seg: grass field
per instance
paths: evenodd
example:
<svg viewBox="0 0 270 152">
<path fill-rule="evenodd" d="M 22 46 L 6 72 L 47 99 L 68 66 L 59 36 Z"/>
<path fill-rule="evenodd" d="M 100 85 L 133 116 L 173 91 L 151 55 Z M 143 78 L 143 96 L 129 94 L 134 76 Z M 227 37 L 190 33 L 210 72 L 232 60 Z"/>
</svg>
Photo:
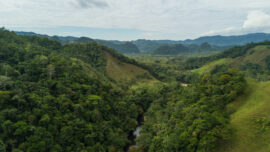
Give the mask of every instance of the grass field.
<svg viewBox="0 0 270 152">
<path fill-rule="evenodd" d="M 110 55 L 109 53 L 105 52 L 105 56 L 107 60 L 107 64 L 106 69 L 107 74 L 113 79 L 117 81 L 129 81 L 133 79 L 139 80 L 140 79 L 145 79 L 154 80 L 153 76 L 146 70 L 135 65 L 130 64 L 122 62 L 115 58 Z"/>
<path fill-rule="evenodd" d="M 264 125 L 265 130 L 261 129 L 264 126 L 256 122 L 256 120 L 263 118 L 270 120 L 270 82 L 258 82 L 254 80 L 248 79 L 248 86 L 244 94 L 235 101 L 227 106 L 227 111 L 231 113 L 231 120 L 230 124 L 233 130 L 232 137 L 231 139 L 224 143 L 221 143 L 219 147 L 214 152 L 270 152 L 270 124 Z"/>
</svg>

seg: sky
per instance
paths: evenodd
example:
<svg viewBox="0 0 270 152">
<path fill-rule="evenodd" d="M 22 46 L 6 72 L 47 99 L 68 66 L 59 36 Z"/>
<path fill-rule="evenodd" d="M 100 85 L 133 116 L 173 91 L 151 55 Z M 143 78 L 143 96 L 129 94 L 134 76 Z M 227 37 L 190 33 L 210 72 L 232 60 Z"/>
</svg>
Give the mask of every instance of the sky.
<svg viewBox="0 0 270 152">
<path fill-rule="evenodd" d="M 220 35 L 239 35 L 259 32 L 270 33 L 270 0 L 0 0 L 0 26 L 10 30 L 19 31 L 30 31 L 43 34 L 66 36 L 85 36 L 97 39 L 119 40 L 153 39 L 151 40 L 164 39 L 178 40 L 191 39 L 203 36 Z"/>
</svg>

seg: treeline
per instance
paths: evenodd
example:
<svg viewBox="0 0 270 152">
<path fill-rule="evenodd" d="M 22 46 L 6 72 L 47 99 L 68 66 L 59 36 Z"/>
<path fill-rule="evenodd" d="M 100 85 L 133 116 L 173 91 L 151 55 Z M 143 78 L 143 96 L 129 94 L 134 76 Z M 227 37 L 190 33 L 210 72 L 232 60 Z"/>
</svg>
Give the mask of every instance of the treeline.
<svg viewBox="0 0 270 152">
<path fill-rule="evenodd" d="M 132 64 L 147 70 L 152 76 L 159 80 L 163 79 L 162 78 L 152 67 L 143 63 L 140 63 L 138 62 L 134 59 L 129 58 L 119 53 L 115 50 L 107 47 L 105 46 L 102 47 L 114 57 L 123 62 Z"/>
<path fill-rule="evenodd" d="M 116 50 L 120 53 L 126 54 L 131 53 L 140 53 L 140 51 L 137 47 L 137 46 L 130 42 L 125 42 L 117 43 L 119 44 L 109 41 L 101 40 L 97 40 L 97 42 L 101 43 L 101 44 L 110 48 L 112 48 Z"/>
<path fill-rule="evenodd" d="M 102 44 L 103 45 L 116 50 L 120 53 L 128 54 L 129 53 L 140 53 L 140 51 L 137 47 L 137 46 L 130 42 L 111 41 L 93 39 L 86 37 L 75 37 L 69 36 L 65 37 L 61 36 L 50 36 L 46 35 L 38 34 L 31 32 L 17 32 L 15 33 L 19 35 L 30 36 L 35 36 L 52 39 L 52 40 L 56 40 L 61 43 L 63 44 L 76 43 L 82 43 L 97 42 Z"/>
</svg>

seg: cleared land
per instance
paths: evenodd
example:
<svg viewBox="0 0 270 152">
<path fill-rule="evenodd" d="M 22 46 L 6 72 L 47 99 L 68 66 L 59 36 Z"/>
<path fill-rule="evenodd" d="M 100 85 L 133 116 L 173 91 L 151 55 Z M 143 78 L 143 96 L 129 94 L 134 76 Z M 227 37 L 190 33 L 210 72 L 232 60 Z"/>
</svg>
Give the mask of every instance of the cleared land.
<svg viewBox="0 0 270 152">
<path fill-rule="evenodd" d="M 135 65 L 134 65 L 127 63 L 122 62 L 119 60 L 115 58 L 110 54 L 108 52 L 104 52 L 106 57 L 107 61 L 106 71 L 109 76 L 110 77 L 115 80 L 120 82 L 121 81 L 129 81 L 134 79 L 138 80 L 141 79 L 154 80 L 153 76 L 146 70 Z"/>
</svg>

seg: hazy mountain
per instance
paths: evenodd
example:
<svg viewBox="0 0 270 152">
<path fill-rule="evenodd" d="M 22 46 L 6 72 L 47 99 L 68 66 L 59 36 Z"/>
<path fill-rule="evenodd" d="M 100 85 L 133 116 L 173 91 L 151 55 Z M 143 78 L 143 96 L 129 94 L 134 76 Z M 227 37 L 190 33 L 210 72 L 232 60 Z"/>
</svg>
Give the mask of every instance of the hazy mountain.
<svg viewBox="0 0 270 152">
<path fill-rule="evenodd" d="M 132 41 L 140 50 L 142 52 L 147 52 L 158 49 L 160 46 L 165 45 L 186 44 L 184 45 L 195 44 L 200 45 L 207 42 L 208 43 L 211 45 L 220 46 L 229 46 L 240 45 L 244 45 L 251 42 L 258 42 L 268 40 L 270 40 L 270 34 L 264 33 L 252 33 L 254 34 L 250 34 L 235 36 L 219 36 L 221 35 L 213 36 L 207 36 L 198 38 L 193 40 L 189 39 L 183 41 L 163 40 L 146 40 L 142 39 L 134 41 Z"/>
<path fill-rule="evenodd" d="M 206 42 L 212 45 L 224 46 L 237 45 L 243 45 L 252 42 L 258 42 L 268 40 L 270 40 L 270 34 L 264 33 L 252 33 L 254 34 L 250 34 L 235 36 L 219 36 L 221 35 L 213 36 L 208 36 L 202 37 L 192 40 L 186 40 L 181 42 L 184 44 L 201 44 L 205 42 Z"/>
</svg>

